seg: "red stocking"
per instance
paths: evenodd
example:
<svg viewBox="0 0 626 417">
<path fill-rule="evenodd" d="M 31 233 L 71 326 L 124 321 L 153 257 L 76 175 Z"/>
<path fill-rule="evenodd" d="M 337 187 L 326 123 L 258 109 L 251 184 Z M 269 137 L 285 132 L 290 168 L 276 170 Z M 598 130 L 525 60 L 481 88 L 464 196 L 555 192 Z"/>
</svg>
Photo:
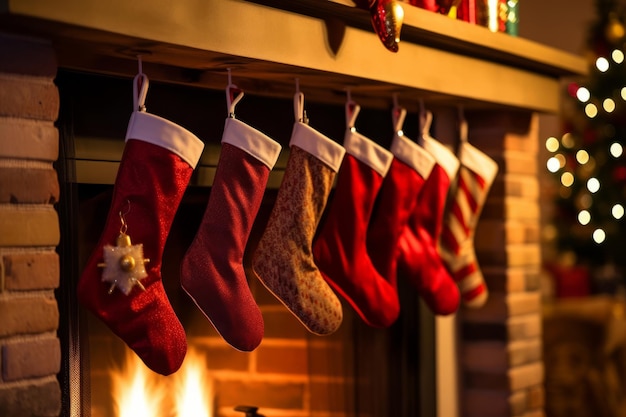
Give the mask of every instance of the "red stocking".
<svg viewBox="0 0 626 417">
<path fill-rule="evenodd" d="M 399 275 L 404 276 L 412 282 L 428 306 L 435 314 L 444 315 L 450 314 L 456 311 L 459 305 L 459 289 L 446 269 L 438 252 L 438 242 L 440 238 L 446 198 L 451 179 L 456 175 L 459 163 L 454 154 L 437 141 L 427 136 L 424 139 L 424 147 L 435 159 L 436 163 L 425 182 L 419 195 L 416 209 L 411 216 L 399 242 L 400 250 L 398 265 Z"/>
<path fill-rule="evenodd" d="M 315 261 L 322 274 L 331 287 L 347 300 L 354 309 L 367 324 L 376 327 L 389 327 L 399 316 L 399 302 L 396 289 L 376 271 L 366 249 L 366 232 L 376 197 L 391 163 L 392 154 L 370 140 L 348 128 L 344 141 L 346 153 L 337 177 L 337 183 L 333 199 L 320 233 L 314 244 L 313 251 Z M 351 128 L 353 124 L 349 123 L 347 127 Z"/>
<path fill-rule="evenodd" d="M 383 182 L 377 208 L 372 218 L 367 237 L 367 246 L 370 257 L 378 272 L 390 282 L 392 286 L 396 289 L 398 243 L 410 216 L 415 210 L 417 202 L 417 196 L 430 173 L 435 163 L 433 157 L 421 147 L 404 136 L 396 134 L 392 143 L 391 151 L 394 156 L 390 169 Z"/>
<path fill-rule="evenodd" d="M 181 271 L 181 285 L 224 339 L 233 347 L 242 351 L 253 351 L 261 342 L 265 330 L 261 312 L 250 291 L 243 266 L 243 255 L 250 232 L 260 206 L 270 172 L 276 162 L 281 148 L 279 144 L 260 132 L 234 118 L 227 118 L 225 124 L 219 161 L 208 203 L 199 229 L 183 260 Z"/>
<path fill-rule="evenodd" d="M 129 121 L 125 147 L 115 183 L 112 202 L 101 237 L 82 274 L 77 289 L 79 302 L 102 320 L 154 371 L 166 375 L 175 372 L 181 365 L 186 353 L 186 338 L 185 333 L 170 304 L 161 282 L 161 265 L 163 249 L 175 214 L 192 173 L 202 152 L 204 144 L 191 133 L 179 126 L 157 116 L 136 110 Z M 147 89 L 147 78 L 143 87 Z"/>
</svg>

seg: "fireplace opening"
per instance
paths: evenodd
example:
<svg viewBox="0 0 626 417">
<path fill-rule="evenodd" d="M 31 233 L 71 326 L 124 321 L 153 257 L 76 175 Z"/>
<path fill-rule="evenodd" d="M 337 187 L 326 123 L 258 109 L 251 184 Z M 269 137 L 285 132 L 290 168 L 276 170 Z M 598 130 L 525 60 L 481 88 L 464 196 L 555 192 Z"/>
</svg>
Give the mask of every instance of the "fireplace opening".
<svg viewBox="0 0 626 417">
<path fill-rule="evenodd" d="M 243 416 L 236 408 L 243 405 L 257 407 L 264 416 L 329 416 L 435 416 L 433 316 L 425 310 L 416 293 L 407 283 L 400 281 L 401 317 L 388 330 L 367 327 L 344 303 L 344 321 L 337 333 L 324 337 L 312 335 L 249 272 L 248 281 L 265 320 L 265 336 L 260 346 L 252 352 L 238 352 L 223 340 L 180 287 L 179 274 L 180 262 L 195 234 L 205 208 L 219 152 L 221 135 L 226 111 L 223 92 L 162 83 L 151 82 L 147 100 L 148 111 L 184 126 L 205 141 L 205 151 L 175 217 L 164 251 L 162 273 L 164 286 L 171 304 L 185 329 L 190 350 L 180 371 L 170 377 L 157 377 L 147 369 L 146 384 L 153 385 L 147 402 L 153 407 L 158 403 L 156 417 L 175 417 L 191 414 L 178 410 L 176 396 L 185 372 L 197 372 L 204 388 L 192 393 L 192 388 L 183 388 L 183 392 L 207 405 L 208 416 Z M 63 190 L 59 211 L 62 230 L 61 254 L 63 279 L 57 296 L 62 317 L 59 333 L 64 351 L 60 378 L 63 389 L 63 415 L 126 417 L 117 404 L 123 399 L 114 384 L 122 378 L 129 384 L 121 390 L 134 393 L 132 384 L 137 358 L 103 323 L 78 305 L 74 291 L 80 274 L 99 237 L 107 216 L 129 116 L 132 110 L 132 80 L 60 70 L 57 80 L 61 97 L 59 128 L 61 135 L 61 156 L 57 165 Z M 249 269 L 249 256 L 261 234 L 275 200 L 286 158 L 293 119 L 292 100 L 247 95 L 238 106 L 238 118 L 266 133 L 284 145 L 281 157 L 271 176 L 247 246 L 244 264 Z M 332 138 L 342 138 L 344 126 L 343 106 L 307 102 L 306 107 L 313 126 Z M 379 138 L 386 147 L 391 139 L 391 111 L 363 109 L 358 129 L 371 139 Z M 407 134 L 414 128 L 408 120 Z"/>
</svg>

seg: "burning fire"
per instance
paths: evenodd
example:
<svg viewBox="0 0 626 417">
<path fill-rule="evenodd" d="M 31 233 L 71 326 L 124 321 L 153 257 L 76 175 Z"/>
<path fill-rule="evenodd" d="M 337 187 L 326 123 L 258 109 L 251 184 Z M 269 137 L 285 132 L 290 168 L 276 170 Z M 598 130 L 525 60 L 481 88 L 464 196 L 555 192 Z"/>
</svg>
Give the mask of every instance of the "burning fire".
<svg viewBox="0 0 626 417">
<path fill-rule="evenodd" d="M 116 417 L 136 417 L 140 416 L 163 417 L 213 417 L 213 389 L 211 381 L 207 374 L 206 357 L 194 350 L 189 349 L 184 363 L 179 371 L 170 377 L 166 377 L 156 374 L 149 370 L 131 350 L 127 349 L 124 367 L 111 371 L 112 390 L 116 408 Z"/>
</svg>

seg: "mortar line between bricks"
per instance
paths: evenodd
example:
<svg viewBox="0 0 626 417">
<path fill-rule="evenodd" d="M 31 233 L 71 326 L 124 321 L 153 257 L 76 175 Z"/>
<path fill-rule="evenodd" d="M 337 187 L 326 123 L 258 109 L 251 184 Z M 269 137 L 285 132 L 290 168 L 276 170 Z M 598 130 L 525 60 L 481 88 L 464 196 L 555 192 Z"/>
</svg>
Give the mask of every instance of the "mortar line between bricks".
<svg viewBox="0 0 626 417">
<path fill-rule="evenodd" d="M 23 211 L 25 212 L 30 211 L 56 211 L 56 210 L 53 204 L 49 204 L 47 203 L 43 204 L 39 203 L 22 203 L 18 204 L 4 203 L 0 203 L 0 210 Z"/>
<path fill-rule="evenodd" d="M 2 293 L 0 293 L 0 301 L 15 299 L 38 298 L 50 298 L 55 299 L 54 289 L 48 290 L 39 290 L 17 291 L 8 291 L 6 290 Z"/>
<path fill-rule="evenodd" d="M 37 119 L 23 118 L 25 117 L 6 115 L 0 115 L 0 126 L 4 125 L 8 125 L 21 124 L 42 127 L 42 126 L 54 128 L 56 129 L 54 121 Z"/>
<path fill-rule="evenodd" d="M 19 254 L 43 254 L 52 252 L 56 253 L 56 246 L 31 246 L 29 247 L 0 247 L 0 256 L 4 255 Z"/>
<path fill-rule="evenodd" d="M 43 385 L 47 384 L 51 382 L 58 382 L 56 375 L 52 375 L 39 378 L 33 378 L 23 379 L 18 381 L 6 382 L 0 380 L 0 390 L 8 389 L 21 388 L 27 387 L 35 385 Z"/>
<path fill-rule="evenodd" d="M 9 81 L 25 81 L 37 83 L 42 84 L 48 84 L 52 83 L 55 77 L 49 76 L 40 76 L 24 74 L 20 74 L 0 73 L 0 81 L 4 80 Z"/>
<path fill-rule="evenodd" d="M 58 339 L 57 332 L 55 331 L 49 331 L 45 332 L 25 335 L 23 334 L 0 337 L 0 345 L 6 345 L 14 343 L 18 343 L 34 341 L 54 339 Z"/>
<path fill-rule="evenodd" d="M 31 169 L 47 170 L 53 168 L 53 162 L 49 161 L 46 161 L 30 159 L 6 158 L 7 159 L 0 158 L 0 168 L 8 168 Z"/>
</svg>

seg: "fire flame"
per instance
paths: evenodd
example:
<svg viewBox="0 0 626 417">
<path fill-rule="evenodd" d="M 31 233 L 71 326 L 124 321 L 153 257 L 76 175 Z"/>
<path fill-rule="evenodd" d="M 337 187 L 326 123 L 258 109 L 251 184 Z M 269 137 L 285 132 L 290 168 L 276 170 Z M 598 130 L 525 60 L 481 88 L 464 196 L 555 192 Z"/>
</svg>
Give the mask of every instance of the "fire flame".
<svg viewBox="0 0 626 417">
<path fill-rule="evenodd" d="M 176 385 L 176 400 L 175 409 L 178 417 L 188 416 L 207 417 L 211 417 L 213 387 L 211 382 L 204 373 L 207 368 L 205 357 L 194 350 L 190 350 L 187 354 L 186 359 L 181 370 L 177 375 L 178 382 Z"/>
<path fill-rule="evenodd" d="M 124 365 L 111 371 L 112 391 L 117 417 L 136 417 L 140 416 L 163 417 L 213 417 L 213 389 L 211 381 L 207 374 L 207 367 L 205 357 L 194 350 L 189 350 L 186 358 L 180 370 L 172 376 L 166 377 L 156 374 L 149 370 L 131 350 L 127 349 Z"/>
</svg>

